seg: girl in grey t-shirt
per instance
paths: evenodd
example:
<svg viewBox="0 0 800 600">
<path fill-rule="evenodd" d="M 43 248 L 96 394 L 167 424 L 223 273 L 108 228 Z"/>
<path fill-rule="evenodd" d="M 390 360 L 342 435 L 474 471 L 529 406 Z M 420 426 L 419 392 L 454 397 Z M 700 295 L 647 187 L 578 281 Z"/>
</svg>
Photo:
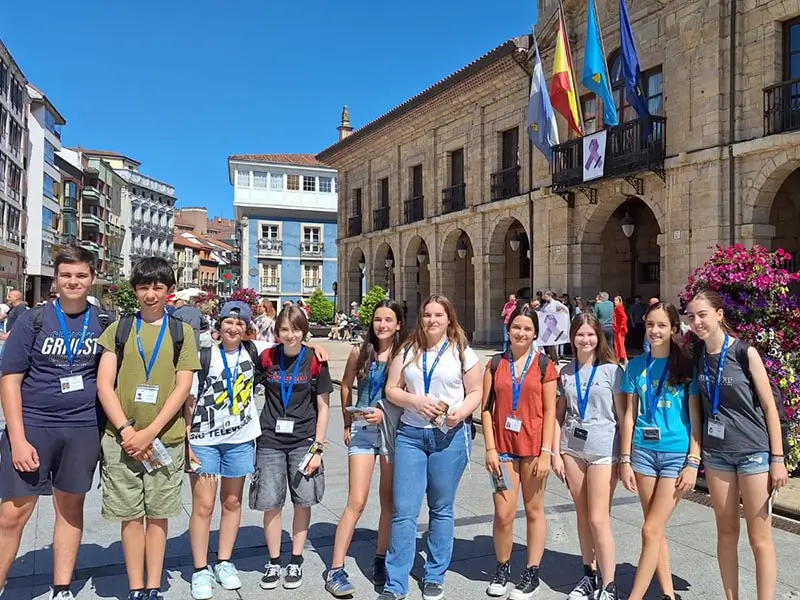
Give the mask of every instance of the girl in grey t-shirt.
<svg viewBox="0 0 800 600">
<path fill-rule="evenodd" d="M 774 598 L 777 584 L 777 563 L 771 527 L 770 495 L 786 485 L 788 476 L 784 462 L 782 437 L 778 411 L 772 394 L 768 375 L 758 351 L 735 338 L 725 319 L 722 301 L 717 293 L 708 290 L 697 293 L 687 306 L 687 314 L 692 330 L 703 343 L 697 366 L 701 379 L 699 387 L 704 409 L 703 439 L 704 443 L 703 458 L 706 479 L 715 509 L 718 539 L 718 562 L 724 586 L 734 597 L 738 596 L 738 570 L 739 506 L 726 500 L 741 495 L 750 543 L 755 556 L 759 598 Z"/>
<path fill-rule="evenodd" d="M 569 595 L 570 600 L 585 600 L 598 597 L 602 600 L 617 600 L 615 577 L 616 553 L 610 518 L 610 504 L 616 482 L 616 463 L 619 444 L 617 419 L 625 413 L 624 397 L 620 392 L 622 370 L 616 362 L 596 316 L 587 312 L 574 317 L 570 330 L 570 338 L 576 360 L 563 368 L 559 379 L 557 413 L 557 438 L 561 440 L 560 453 L 556 452 L 553 458 L 553 469 L 557 476 L 566 481 L 575 504 L 578 521 L 578 533 L 594 531 L 593 540 L 581 540 L 584 575 Z M 592 567 L 595 557 L 602 577 L 602 585 L 598 590 L 598 580 Z M 596 515 L 604 515 L 598 528 Z M 590 515 L 595 515 L 592 519 L 594 527 L 589 527 Z M 594 491 L 591 495 L 585 492 L 588 487 Z"/>
</svg>

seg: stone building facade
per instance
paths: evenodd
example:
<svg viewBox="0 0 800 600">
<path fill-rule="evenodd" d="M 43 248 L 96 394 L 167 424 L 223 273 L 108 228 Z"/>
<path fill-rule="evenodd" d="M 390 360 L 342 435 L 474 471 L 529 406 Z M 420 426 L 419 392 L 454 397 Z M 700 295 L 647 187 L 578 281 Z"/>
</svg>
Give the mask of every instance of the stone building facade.
<svg viewBox="0 0 800 600">
<path fill-rule="evenodd" d="M 552 167 L 529 143 L 524 129 L 530 78 L 530 35 L 510 40 L 355 132 L 343 118 L 339 141 L 319 154 L 317 158 L 339 170 L 339 283 L 342 300 L 356 300 L 374 284 L 389 285 L 393 296 L 408 303 L 411 314 L 431 290 L 451 295 L 473 340 L 484 344 L 501 338 L 499 315 L 507 293 L 548 289 L 591 298 L 600 290 L 625 297 L 658 295 L 674 301 L 694 269 L 703 263 L 715 244 L 741 243 L 800 252 L 800 78 L 800 19 L 800 0 L 763 0 L 757 3 L 716 0 L 627 0 L 651 116 L 641 120 L 625 101 L 619 74 L 619 25 L 616 0 L 596 0 L 621 125 L 607 129 L 605 173 L 599 179 L 583 182 L 583 140 L 570 134 L 559 116 L 561 143 L 555 148 Z M 586 21 L 585 1 L 564 0 L 576 79 L 581 77 Z M 552 72 L 557 0 L 540 0 L 538 42 L 546 75 Z M 578 84 L 586 134 L 604 129 L 600 103 Z"/>
</svg>

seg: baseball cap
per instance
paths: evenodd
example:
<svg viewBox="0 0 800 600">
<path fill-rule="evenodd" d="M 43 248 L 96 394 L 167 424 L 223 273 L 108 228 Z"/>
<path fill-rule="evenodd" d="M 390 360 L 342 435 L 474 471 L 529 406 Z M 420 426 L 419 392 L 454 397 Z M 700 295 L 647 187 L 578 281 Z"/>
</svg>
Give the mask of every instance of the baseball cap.
<svg viewBox="0 0 800 600">
<path fill-rule="evenodd" d="M 250 307 L 247 303 L 240 301 L 231 301 L 223 305 L 219 315 L 220 319 L 232 318 L 236 318 L 250 325 L 252 317 L 252 312 Z"/>
</svg>

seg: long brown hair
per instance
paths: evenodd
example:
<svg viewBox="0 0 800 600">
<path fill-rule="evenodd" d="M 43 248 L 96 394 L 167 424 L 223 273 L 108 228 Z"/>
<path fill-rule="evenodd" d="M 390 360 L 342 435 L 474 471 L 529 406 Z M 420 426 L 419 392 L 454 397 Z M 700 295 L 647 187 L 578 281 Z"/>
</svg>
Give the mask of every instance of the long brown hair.
<svg viewBox="0 0 800 600">
<path fill-rule="evenodd" d="M 606 339 L 599 321 L 595 315 L 586 311 L 575 316 L 571 323 L 569 334 L 570 342 L 573 349 L 573 355 L 577 357 L 577 349 L 575 343 L 575 337 L 579 329 L 584 325 L 589 325 L 594 331 L 598 340 L 598 343 L 595 349 L 596 360 L 601 364 L 617 364 L 617 361 Z"/>
<path fill-rule="evenodd" d="M 735 335 L 735 333 L 725 317 L 724 312 L 724 305 L 722 299 L 716 291 L 705 289 L 696 293 L 689 302 L 690 303 L 696 300 L 705 300 L 715 312 L 722 310 L 723 314 L 722 320 L 720 322 L 720 326 L 723 331 L 729 335 Z"/>
<path fill-rule="evenodd" d="M 688 383 L 692 380 L 694 368 L 690 354 L 675 342 L 674 335 L 680 332 L 681 326 L 679 313 L 676 307 L 670 302 L 659 302 L 649 306 L 646 311 L 644 317 L 645 324 L 649 315 L 656 310 L 661 310 L 666 313 L 671 327 L 670 346 L 668 362 L 669 384 L 674 387 Z"/>
<path fill-rule="evenodd" d="M 364 339 L 360 347 L 356 364 L 357 378 L 362 379 L 368 375 L 371 366 L 377 359 L 379 348 L 379 341 L 377 335 L 374 330 L 374 326 L 371 322 L 365 334 Z M 393 300 L 387 299 L 375 306 L 374 312 L 382 308 L 387 308 L 393 311 L 397 321 L 401 328 L 394 335 L 392 341 L 392 352 L 390 352 L 390 361 L 401 343 L 404 323 L 402 317 L 402 311 L 399 305 Z"/>
<path fill-rule="evenodd" d="M 450 343 L 456 347 L 463 370 L 465 362 L 464 353 L 468 345 L 467 335 L 458 320 L 456 312 L 452 302 L 442 294 L 432 294 L 423 302 L 418 315 L 416 327 L 404 345 L 404 351 L 407 349 L 413 352 L 411 361 L 405 364 L 419 360 L 423 351 L 429 347 L 424 327 L 423 318 L 426 307 L 432 303 L 440 304 L 444 309 L 449 321 L 446 332 L 446 336 Z"/>
<path fill-rule="evenodd" d="M 274 305 L 269 299 L 265 299 L 260 302 L 260 305 L 263 310 L 265 315 L 270 318 L 274 320 L 276 317 L 276 311 Z"/>
</svg>

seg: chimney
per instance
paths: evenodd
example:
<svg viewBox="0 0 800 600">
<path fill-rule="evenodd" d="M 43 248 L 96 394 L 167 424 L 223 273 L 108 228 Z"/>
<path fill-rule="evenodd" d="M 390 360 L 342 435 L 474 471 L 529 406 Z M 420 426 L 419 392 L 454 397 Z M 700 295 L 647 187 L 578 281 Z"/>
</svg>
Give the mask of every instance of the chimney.
<svg viewBox="0 0 800 600">
<path fill-rule="evenodd" d="M 353 128 L 350 123 L 349 111 L 346 105 L 342 109 L 341 124 L 337 129 L 339 133 L 339 141 L 341 141 L 345 138 L 352 134 Z"/>
</svg>

